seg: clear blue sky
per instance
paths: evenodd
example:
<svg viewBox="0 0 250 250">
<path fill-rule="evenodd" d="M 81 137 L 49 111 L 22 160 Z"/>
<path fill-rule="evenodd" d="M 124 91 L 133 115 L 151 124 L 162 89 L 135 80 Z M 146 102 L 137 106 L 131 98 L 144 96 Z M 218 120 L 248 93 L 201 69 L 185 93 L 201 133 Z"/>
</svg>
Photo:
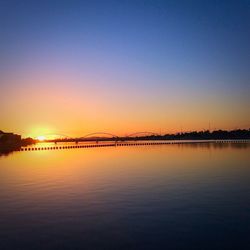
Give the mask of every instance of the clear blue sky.
<svg viewBox="0 0 250 250">
<path fill-rule="evenodd" d="M 177 132 L 181 126 L 188 129 L 203 129 L 210 121 L 216 128 L 250 127 L 250 97 L 250 1 L 212 1 L 103 1 L 24 1 L 1 0 L 0 5 L 0 67 L 1 79 L 0 103 L 3 108 L 3 129 L 15 129 L 15 123 L 21 124 L 18 131 L 29 135 L 32 128 L 27 122 L 36 128 L 49 127 L 54 131 L 77 134 L 98 129 L 104 114 L 111 119 L 103 124 L 104 129 L 110 132 L 123 132 L 145 128 L 152 131 L 160 128 Z M 70 99 L 65 103 L 58 99 L 60 105 L 51 111 L 49 107 L 55 106 L 52 98 L 48 97 L 49 104 L 42 107 L 42 100 L 38 101 L 41 93 L 46 96 L 49 92 Z M 29 118 L 25 122 L 13 106 L 19 106 Z M 71 119 L 72 123 L 59 126 L 63 123 L 63 115 Z M 62 114 L 58 111 L 63 105 L 71 107 Z M 27 98 L 38 94 L 37 98 L 28 103 Z M 82 112 L 75 112 L 79 107 L 83 107 Z M 73 128 L 76 122 L 82 127 Z M 30 106 L 39 110 L 39 115 Z M 15 100 L 16 105 L 11 104 L 10 100 Z M 127 128 L 121 124 L 130 124 Z"/>
</svg>

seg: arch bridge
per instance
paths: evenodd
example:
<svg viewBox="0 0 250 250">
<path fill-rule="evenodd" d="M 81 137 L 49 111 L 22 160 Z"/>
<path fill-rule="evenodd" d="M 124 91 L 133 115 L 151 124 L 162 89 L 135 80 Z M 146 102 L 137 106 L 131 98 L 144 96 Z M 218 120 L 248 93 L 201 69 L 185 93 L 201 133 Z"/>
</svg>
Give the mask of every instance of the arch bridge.
<svg viewBox="0 0 250 250">
<path fill-rule="evenodd" d="M 74 138 L 64 134 L 51 134 L 53 133 L 48 134 L 44 134 L 45 138 L 46 136 L 46 141 L 72 141 L 78 142 L 79 141 L 85 141 L 89 140 L 96 141 L 106 140 L 109 141 L 114 140 L 112 141 L 117 141 L 121 140 L 122 141 L 131 139 L 135 140 L 141 137 L 152 136 L 157 136 L 161 135 L 154 132 L 146 131 L 139 131 L 141 132 L 136 132 L 123 136 L 119 136 L 115 134 L 106 132 L 95 132 L 89 133 L 83 136 L 76 138 Z"/>
<path fill-rule="evenodd" d="M 99 135 L 99 138 L 101 134 L 102 135 L 108 136 L 110 137 L 104 137 L 107 138 L 114 138 L 118 139 L 119 137 L 116 135 L 111 133 L 103 132 L 93 132 L 95 133 L 90 133 L 85 135 L 85 136 L 78 138 L 82 140 L 83 139 L 91 138 L 92 136 L 92 138 Z"/>
<path fill-rule="evenodd" d="M 136 132 L 128 135 L 125 137 L 135 137 L 142 136 L 140 137 L 147 136 L 159 136 L 159 134 L 152 132 L 144 131 L 142 132 Z"/>
</svg>

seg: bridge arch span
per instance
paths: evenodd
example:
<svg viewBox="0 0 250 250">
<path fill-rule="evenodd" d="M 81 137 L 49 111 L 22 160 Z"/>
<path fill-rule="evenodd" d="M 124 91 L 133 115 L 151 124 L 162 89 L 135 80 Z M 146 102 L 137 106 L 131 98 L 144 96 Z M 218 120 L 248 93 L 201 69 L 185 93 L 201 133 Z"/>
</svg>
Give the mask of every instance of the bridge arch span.
<svg viewBox="0 0 250 250">
<path fill-rule="evenodd" d="M 80 139 L 84 139 L 90 137 L 92 137 L 98 135 L 106 135 L 107 137 L 107 135 L 111 137 L 112 138 L 118 138 L 118 136 L 114 134 L 105 132 L 93 132 L 95 133 L 91 133 L 84 135 L 86 136 L 80 137 Z"/>
<path fill-rule="evenodd" d="M 159 134 L 152 132 L 145 131 L 141 132 L 137 132 L 127 135 L 127 137 L 132 137 L 141 136 L 145 135 L 143 136 L 150 136 L 150 135 L 154 136 L 158 136 Z"/>
</svg>

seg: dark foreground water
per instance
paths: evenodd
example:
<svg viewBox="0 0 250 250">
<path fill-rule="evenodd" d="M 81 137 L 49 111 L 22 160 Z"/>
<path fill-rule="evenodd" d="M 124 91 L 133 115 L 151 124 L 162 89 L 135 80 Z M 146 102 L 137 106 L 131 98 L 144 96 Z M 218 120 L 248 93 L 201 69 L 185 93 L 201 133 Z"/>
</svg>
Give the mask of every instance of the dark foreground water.
<svg viewBox="0 0 250 250">
<path fill-rule="evenodd" d="M 52 151 L 17 152 L 7 156 L 0 157 L 0 249 L 110 249 L 250 249 L 250 144 L 202 144 L 97 148 L 89 148 Z"/>
</svg>

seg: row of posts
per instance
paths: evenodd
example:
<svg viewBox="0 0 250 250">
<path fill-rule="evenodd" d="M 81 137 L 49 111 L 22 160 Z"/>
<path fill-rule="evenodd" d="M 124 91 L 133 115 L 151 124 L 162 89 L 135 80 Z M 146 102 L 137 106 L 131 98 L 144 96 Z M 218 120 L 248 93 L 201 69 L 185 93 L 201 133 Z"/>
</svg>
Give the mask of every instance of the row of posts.
<svg viewBox="0 0 250 250">
<path fill-rule="evenodd" d="M 43 147 L 23 147 L 19 150 L 22 151 L 30 151 L 49 150 L 67 149 L 80 148 L 86 148 L 101 147 L 120 146 L 134 146 L 153 145 L 157 145 L 174 144 L 203 143 L 213 142 L 214 143 L 249 143 L 250 141 L 248 140 L 221 140 L 209 141 L 205 140 L 203 141 L 199 140 L 195 141 L 183 141 L 179 140 L 181 141 L 155 142 L 150 142 L 130 143 L 114 143 L 100 144 L 80 145 L 69 145 L 63 146 Z"/>
</svg>

